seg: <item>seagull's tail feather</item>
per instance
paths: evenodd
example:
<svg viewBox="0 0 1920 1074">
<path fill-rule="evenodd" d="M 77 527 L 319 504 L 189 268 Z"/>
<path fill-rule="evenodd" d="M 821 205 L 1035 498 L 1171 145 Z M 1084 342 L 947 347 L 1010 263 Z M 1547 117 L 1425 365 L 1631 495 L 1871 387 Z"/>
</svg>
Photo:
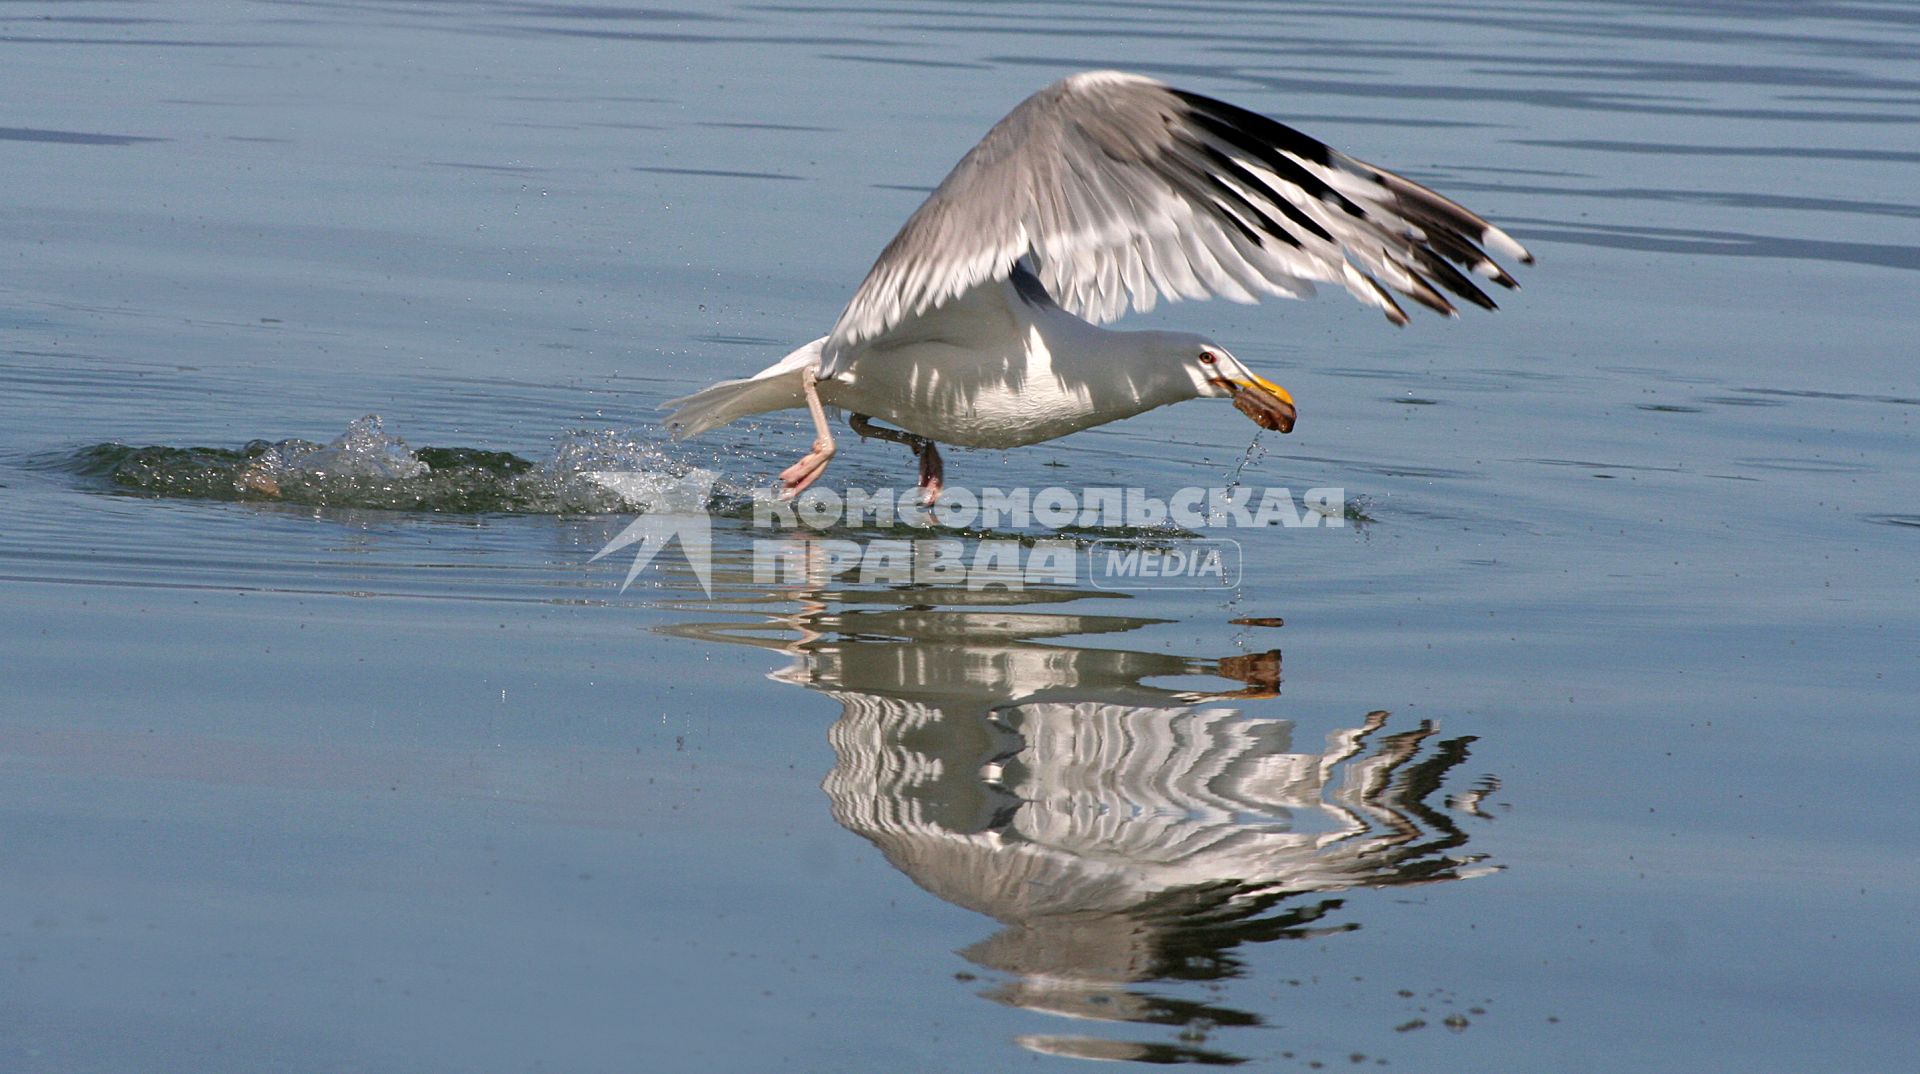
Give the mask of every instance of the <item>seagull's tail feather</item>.
<svg viewBox="0 0 1920 1074">
<path fill-rule="evenodd" d="M 691 437 L 750 415 L 806 406 L 803 377 L 815 375 L 821 359 L 821 352 L 826 336 L 796 350 L 775 364 L 749 378 L 723 381 L 693 394 L 662 403 L 662 409 L 673 409 L 664 422 L 677 440 Z"/>
</svg>

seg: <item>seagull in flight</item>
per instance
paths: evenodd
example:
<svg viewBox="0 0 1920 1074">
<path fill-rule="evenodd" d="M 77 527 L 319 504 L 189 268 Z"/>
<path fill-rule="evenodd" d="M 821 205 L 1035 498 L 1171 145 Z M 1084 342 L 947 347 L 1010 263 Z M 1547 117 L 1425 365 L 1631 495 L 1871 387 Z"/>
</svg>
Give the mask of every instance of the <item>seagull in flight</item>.
<svg viewBox="0 0 1920 1074">
<path fill-rule="evenodd" d="M 887 245 L 830 331 L 752 377 L 723 382 L 669 403 L 668 426 L 677 437 L 692 436 L 748 415 L 806 407 L 816 428 L 811 451 L 780 475 L 784 496 L 795 496 L 818 480 L 838 450 L 825 408 L 844 410 L 855 433 L 905 444 L 917 455 L 922 499 L 934 503 L 945 477 L 937 444 L 992 448 L 1026 446 L 1193 398 L 1224 398 L 1265 429 L 1291 432 L 1297 414 L 1291 396 L 1202 335 L 1165 331 L 1115 331 L 1101 327 L 1131 308 L 1146 312 L 1160 299 L 1219 297 L 1250 303 L 1267 294 L 1306 297 L 1316 281 L 1337 284 L 1399 326 L 1409 320 L 1394 293 L 1444 315 L 1456 314 L 1452 297 L 1489 310 L 1496 304 L 1470 277 L 1516 287 L 1495 254 L 1530 264 L 1532 256 L 1508 234 L 1444 196 L 1257 113 L 1135 74 L 1098 70 L 1066 77 L 1023 101 L 968 152 Z"/>
</svg>

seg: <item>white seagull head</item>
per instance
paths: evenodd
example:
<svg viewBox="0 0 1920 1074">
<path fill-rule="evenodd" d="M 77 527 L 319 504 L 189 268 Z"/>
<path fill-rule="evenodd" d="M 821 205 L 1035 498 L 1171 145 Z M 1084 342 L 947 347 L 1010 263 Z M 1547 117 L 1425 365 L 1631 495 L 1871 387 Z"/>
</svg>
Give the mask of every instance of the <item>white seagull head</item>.
<svg viewBox="0 0 1920 1074">
<path fill-rule="evenodd" d="M 1138 338 L 1144 352 L 1143 361 L 1156 365 L 1176 394 L 1175 400 L 1195 398 L 1229 398 L 1239 410 L 1263 428 L 1288 434 L 1294 427 L 1297 412 L 1291 395 L 1284 389 L 1252 371 L 1225 348 L 1201 336 L 1182 332 L 1132 332 Z"/>
</svg>

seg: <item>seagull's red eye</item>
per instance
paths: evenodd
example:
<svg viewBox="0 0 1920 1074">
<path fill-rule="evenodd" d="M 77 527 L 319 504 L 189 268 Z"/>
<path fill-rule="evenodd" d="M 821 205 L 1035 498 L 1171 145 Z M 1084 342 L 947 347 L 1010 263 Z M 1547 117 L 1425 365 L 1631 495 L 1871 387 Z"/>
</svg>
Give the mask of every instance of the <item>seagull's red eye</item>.
<svg viewBox="0 0 1920 1074">
<path fill-rule="evenodd" d="M 1199 355 L 1199 359 L 1202 363 L 1211 365 L 1216 363 L 1217 357 L 1211 352 L 1204 351 Z"/>
</svg>

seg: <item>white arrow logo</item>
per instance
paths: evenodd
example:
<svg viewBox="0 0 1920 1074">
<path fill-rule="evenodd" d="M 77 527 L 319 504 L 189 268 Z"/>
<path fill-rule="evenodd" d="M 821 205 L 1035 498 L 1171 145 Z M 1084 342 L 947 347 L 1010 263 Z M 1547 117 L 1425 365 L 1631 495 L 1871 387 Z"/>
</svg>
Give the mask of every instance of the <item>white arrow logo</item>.
<svg viewBox="0 0 1920 1074">
<path fill-rule="evenodd" d="M 590 472 L 582 475 L 644 508 L 643 513 L 595 554 L 590 563 L 628 547 L 637 546 L 632 563 L 620 588 L 623 593 L 669 543 L 677 538 L 683 554 L 707 597 L 712 595 L 712 549 L 711 520 L 706 507 L 717 475 L 707 470 L 696 470 L 666 483 L 660 475 L 641 472 Z"/>
</svg>

